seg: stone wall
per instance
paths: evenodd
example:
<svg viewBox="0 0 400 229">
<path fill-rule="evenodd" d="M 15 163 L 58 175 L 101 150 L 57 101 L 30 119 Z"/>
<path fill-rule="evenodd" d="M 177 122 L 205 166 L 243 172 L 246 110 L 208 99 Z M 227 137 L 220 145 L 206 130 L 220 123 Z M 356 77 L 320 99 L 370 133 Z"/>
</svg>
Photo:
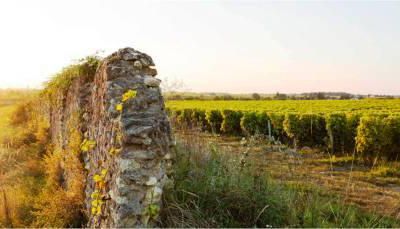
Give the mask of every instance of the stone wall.
<svg viewBox="0 0 400 229">
<path fill-rule="evenodd" d="M 161 197 L 164 186 L 169 183 L 168 175 L 172 157 L 170 150 L 173 143 L 169 121 L 165 111 L 164 103 L 159 86 L 160 80 L 155 78 L 157 71 L 153 68 L 154 64 L 150 56 L 130 48 L 123 48 L 104 59 L 97 70 L 93 81 L 86 81 L 79 77 L 73 81 L 66 93 L 59 93 L 50 110 L 51 116 L 51 134 L 54 145 L 64 149 L 71 140 L 68 133 L 74 128 L 80 132 L 81 152 L 79 152 L 85 171 L 86 178 L 84 183 L 85 201 L 85 212 L 88 217 L 88 227 L 140 227 L 156 225 L 161 204 Z M 64 157 L 64 178 L 66 185 L 75 178 L 68 176 L 68 157 Z"/>
</svg>

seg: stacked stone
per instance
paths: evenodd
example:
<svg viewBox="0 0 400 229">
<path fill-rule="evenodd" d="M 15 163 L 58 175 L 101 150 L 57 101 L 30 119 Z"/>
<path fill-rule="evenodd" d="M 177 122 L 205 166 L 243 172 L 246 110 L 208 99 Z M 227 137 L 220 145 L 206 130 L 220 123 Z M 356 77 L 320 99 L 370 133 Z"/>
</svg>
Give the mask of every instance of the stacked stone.
<svg viewBox="0 0 400 229">
<path fill-rule="evenodd" d="M 88 149 L 84 155 L 85 167 L 88 171 L 88 175 L 86 183 L 86 205 L 89 216 L 88 227 L 143 227 L 156 225 L 161 204 L 161 197 L 164 187 L 168 182 L 168 172 L 171 162 L 170 148 L 172 144 L 171 130 L 159 85 L 161 81 L 155 78 L 157 71 L 153 68 L 154 64 L 150 56 L 130 48 L 124 48 L 114 53 L 105 59 L 97 71 L 92 86 L 88 105 L 84 112 L 83 117 L 86 123 L 84 130 L 84 144 L 87 143 Z"/>
</svg>

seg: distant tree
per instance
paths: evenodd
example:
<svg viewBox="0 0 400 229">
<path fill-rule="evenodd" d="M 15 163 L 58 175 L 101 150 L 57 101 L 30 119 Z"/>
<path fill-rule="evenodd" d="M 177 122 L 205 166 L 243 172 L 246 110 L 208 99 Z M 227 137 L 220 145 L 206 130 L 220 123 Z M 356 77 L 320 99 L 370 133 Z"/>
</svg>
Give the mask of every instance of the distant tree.
<svg viewBox="0 0 400 229">
<path fill-rule="evenodd" d="M 342 100 L 347 100 L 352 98 L 353 97 L 349 94 L 344 94 L 339 97 L 341 101 Z"/>
<path fill-rule="evenodd" d="M 286 100 L 288 96 L 286 94 L 282 94 L 278 92 L 277 92 L 275 96 L 274 97 L 275 100 Z"/>
<path fill-rule="evenodd" d="M 319 100 L 323 100 L 326 99 L 325 93 L 321 92 L 317 92 L 319 93 L 316 93 L 315 98 Z"/>
<path fill-rule="evenodd" d="M 222 98 L 224 100 L 234 100 L 235 98 L 231 95 L 223 95 Z"/>
<path fill-rule="evenodd" d="M 261 98 L 261 96 L 257 93 L 253 93 L 252 95 L 252 99 L 256 100 L 260 100 Z"/>
</svg>

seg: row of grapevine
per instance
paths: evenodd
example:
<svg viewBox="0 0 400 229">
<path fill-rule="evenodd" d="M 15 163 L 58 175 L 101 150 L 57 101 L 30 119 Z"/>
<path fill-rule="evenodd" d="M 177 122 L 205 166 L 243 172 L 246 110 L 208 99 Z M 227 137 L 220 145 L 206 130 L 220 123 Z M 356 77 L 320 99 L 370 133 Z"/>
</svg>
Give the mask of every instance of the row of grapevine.
<svg viewBox="0 0 400 229">
<path fill-rule="evenodd" d="M 370 115 L 362 115 L 358 113 L 336 113 L 320 114 L 278 113 L 254 111 L 241 111 L 228 109 L 224 110 L 213 110 L 185 109 L 181 110 L 168 110 L 175 121 L 176 125 L 188 127 L 199 127 L 203 130 L 230 135 L 253 135 L 257 134 L 268 135 L 270 130 L 273 137 L 284 143 L 295 144 L 300 147 L 304 146 L 315 147 L 327 147 L 332 153 L 342 153 L 346 152 L 350 153 L 355 150 L 366 157 L 384 156 L 390 159 L 396 159 L 400 152 L 400 116 L 386 114 Z"/>
<path fill-rule="evenodd" d="M 361 118 L 359 126 L 357 130 L 356 143 L 356 148 L 358 152 L 362 152 L 365 157 L 371 158 L 375 158 L 380 156 L 384 156 L 391 160 L 397 160 L 400 155 L 400 116 L 395 116 L 366 116 Z"/>
<path fill-rule="evenodd" d="M 259 111 L 276 113 L 277 112 L 285 113 L 289 112 L 304 113 L 313 113 L 317 112 L 326 113 L 336 112 L 368 114 L 389 113 L 400 113 L 400 98 L 398 99 L 373 99 L 351 100 L 269 100 L 251 100 L 247 101 L 235 100 L 220 100 L 216 101 L 196 100 L 171 100 L 166 102 L 167 107 L 173 110 L 193 109 L 216 110 L 226 110 L 224 109 L 247 111 Z"/>
</svg>

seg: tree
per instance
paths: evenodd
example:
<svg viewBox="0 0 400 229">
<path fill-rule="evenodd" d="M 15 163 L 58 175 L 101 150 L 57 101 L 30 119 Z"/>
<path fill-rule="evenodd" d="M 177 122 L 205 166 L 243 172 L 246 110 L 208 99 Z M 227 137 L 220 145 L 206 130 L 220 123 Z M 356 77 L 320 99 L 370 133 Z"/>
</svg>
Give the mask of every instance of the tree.
<svg viewBox="0 0 400 229">
<path fill-rule="evenodd" d="M 253 99 L 256 100 L 260 100 L 261 98 L 261 96 L 257 93 L 253 93 L 252 96 Z"/>
<path fill-rule="evenodd" d="M 275 96 L 274 95 L 274 99 L 279 100 L 286 100 L 287 99 L 287 95 L 286 94 L 282 94 L 278 92 L 277 92 Z"/>
</svg>

